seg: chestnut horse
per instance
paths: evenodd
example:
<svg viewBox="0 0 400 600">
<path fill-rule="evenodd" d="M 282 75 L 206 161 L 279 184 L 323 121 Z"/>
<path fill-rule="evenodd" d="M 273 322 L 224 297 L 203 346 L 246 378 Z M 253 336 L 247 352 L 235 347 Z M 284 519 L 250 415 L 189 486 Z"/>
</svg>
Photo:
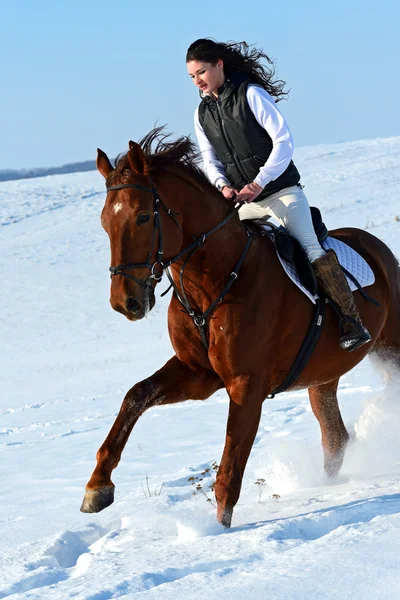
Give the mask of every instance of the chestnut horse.
<svg viewBox="0 0 400 600">
<path fill-rule="evenodd" d="M 255 235 L 249 242 L 248 231 L 229 202 L 210 183 L 196 164 L 194 145 L 186 136 L 168 144 L 157 127 L 138 143 L 130 142 L 128 152 L 118 159 L 114 169 L 104 151 L 98 150 L 97 168 L 106 180 L 107 194 L 101 220 L 111 242 L 111 306 L 131 321 L 142 319 L 155 305 L 154 288 L 169 265 L 174 289 L 168 312 L 168 329 L 175 354 L 160 370 L 132 387 L 126 395 L 114 424 L 97 454 L 97 465 L 88 483 L 81 511 L 98 513 L 113 502 L 114 494 L 111 472 L 118 465 L 123 449 L 138 418 L 149 408 L 193 399 L 204 400 L 221 388 L 226 388 L 230 399 L 225 445 L 216 480 L 217 519 L 226 527 L 230 526 L 234 507 L 238 500 L 244 471 L 259 424 L 263 402 L 284 380 L 294 361 L 312 320 L 314 306 L 284 273 L 269 238 Z M 363 230 L 347 228 L 329 232 L 359 252 L 374 270 L 375 282 L 367 291 L 380 305 L 373 305 L 357 291 L 355 297 L 362 319 L 372 336 L 372 342 L 351 353 L 340 349 L 337 315 L 328 306 L 321 337 L 308 363 L 291 389 L 308 388 L 311 406 L 321 428 L 325 470 L 331 477 L 339 472 L 349 437 L 341 416 L 336 395 L 339 379 L 372 351 L 400 366 L 400 271 L 396 258 L 383 242 Z"/>
</svg>

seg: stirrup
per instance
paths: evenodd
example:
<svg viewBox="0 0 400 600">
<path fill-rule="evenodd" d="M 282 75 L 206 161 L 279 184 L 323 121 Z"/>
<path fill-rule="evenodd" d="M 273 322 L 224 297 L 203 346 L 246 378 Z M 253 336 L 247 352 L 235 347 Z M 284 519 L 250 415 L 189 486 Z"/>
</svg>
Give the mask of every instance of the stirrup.
<svg viewBox="0 0 400 600">
<path fill-rule="evenodd" d="M 363 326 L 361 322 L 351 317 L 345 317 L 341 322 L 341 328 L 346 321 L 351 323 L 357 327 L 358 333 L 354 332 L 354 334 L 342 334 L 340 340 L 340 347 L 348 352 L 352 352 L 362 346 L 371 341 L 371 336 L 367 329 Z"/>
</svg>

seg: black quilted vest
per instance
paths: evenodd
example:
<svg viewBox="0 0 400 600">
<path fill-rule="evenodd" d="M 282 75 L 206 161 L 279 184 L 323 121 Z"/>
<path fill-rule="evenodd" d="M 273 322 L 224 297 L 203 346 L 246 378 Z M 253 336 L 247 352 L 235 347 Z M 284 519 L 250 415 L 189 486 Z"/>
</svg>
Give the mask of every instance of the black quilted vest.
<svg viewBox="0 0 400 600">
<path fill-rule="evenodd" d="M 264 128 L 259 125 L 249 106 L 246 96 L 247 87 L 251 83 L 244 74 L 236 73 L 228 74 L 224 84 L 218 89 L 218 100 L 212 95 L 204 97 L 199 107 L 199 120 L 210 143 L 214 149 L 219 159 L 224 166 L 226 175 L 233 187 L 239 190 L 245 185 L 253 181 L 258 174 L 261 166 L 265 164 L 272 150 L 273 144 L 270 137 Z M 300 175 L 292 160 L 285 171 L 276 179 L 267 184 L 262 193 L 256 198 L 256 202 L 261 200 L 287 187 L 298 184 L 300 180 Z"/>
</svg>

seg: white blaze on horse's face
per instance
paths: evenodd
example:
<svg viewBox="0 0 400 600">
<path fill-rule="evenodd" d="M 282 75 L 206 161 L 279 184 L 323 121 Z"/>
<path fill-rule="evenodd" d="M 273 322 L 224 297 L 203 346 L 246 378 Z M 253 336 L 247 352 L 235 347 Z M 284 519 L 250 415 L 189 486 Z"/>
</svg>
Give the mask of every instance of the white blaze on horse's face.
<svg viewBox="0 0 400 600">
<path fill-rule="evenodd" d="M 115 204 L 114 209 L 114 214 L 118 214 L 122 209 L 123 207 L 121 202 L 119 202 Z"/>
</svg>

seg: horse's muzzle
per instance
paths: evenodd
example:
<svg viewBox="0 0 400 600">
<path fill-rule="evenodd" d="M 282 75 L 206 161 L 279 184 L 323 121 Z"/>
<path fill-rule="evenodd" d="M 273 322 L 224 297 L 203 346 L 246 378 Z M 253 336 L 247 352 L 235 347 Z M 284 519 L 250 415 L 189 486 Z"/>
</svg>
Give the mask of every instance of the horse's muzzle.
<svg viewBox="0 0 400 600">
<path fill-rule="evenodd" d="M 142 308 L 142 303 L 137 300 L 136 298 L 132 297 L 128 297 L 126 303 L 126 309 L 131 313 L 134 315 L 141 312 Z"/>
<path fill-rule="evenodd" d="M 147 313 L 151 311 L 155 304 L 155 298 L 154 294 L 151 290 L 144 298 L 138 299 L 132 296 L 128 296 L 126 300 L 125 309 L 125 313 L 128 319 L 136 321 L 142 319 Z"/>
</svg>

